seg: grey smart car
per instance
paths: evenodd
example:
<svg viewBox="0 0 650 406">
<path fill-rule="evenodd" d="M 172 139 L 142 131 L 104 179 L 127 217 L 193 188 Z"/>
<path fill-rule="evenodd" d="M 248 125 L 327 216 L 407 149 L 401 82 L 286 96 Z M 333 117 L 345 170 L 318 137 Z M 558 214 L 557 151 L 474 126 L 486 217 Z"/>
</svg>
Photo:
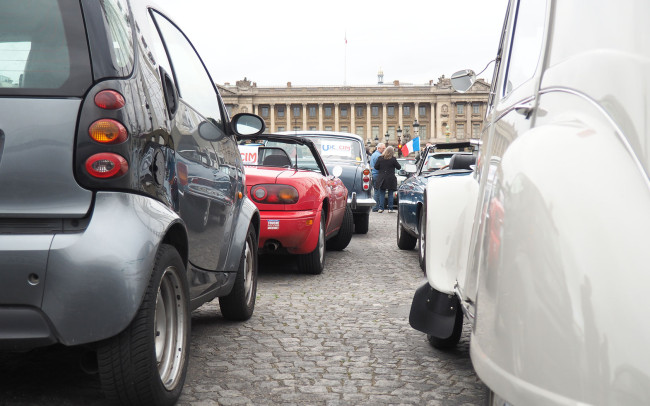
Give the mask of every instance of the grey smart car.
<svg viewBox="0 0 650 406">
<path fill-rule="evenodd" d="M 191 310 L 218 296 L 223 317 L 234 320 L 250 319 L 255 305 L 259 212 L 246 196 L 243 167 L 235 136 L 261 134 L 265 127 L 261 118 L 246 113 L 230 118 L 209 73 L 184 32 L 156 8 L 134 0 L 25 0 L 4 3 L 0 19 L 0 350 L 23 351 L 58 343 L 68 346 L 86 346 L 97 353 L 97 368 L 106 397 L 122 404 L 175 404 L 182 389 L 189 359 Z"/>
</svg>

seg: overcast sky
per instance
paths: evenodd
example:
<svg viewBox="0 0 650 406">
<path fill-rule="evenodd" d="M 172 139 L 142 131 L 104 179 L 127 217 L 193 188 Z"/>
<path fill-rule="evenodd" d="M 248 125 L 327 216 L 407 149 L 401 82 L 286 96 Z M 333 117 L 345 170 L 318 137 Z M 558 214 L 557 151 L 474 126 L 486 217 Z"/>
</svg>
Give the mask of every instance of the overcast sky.
<svg viewBox="0 0 650 406">
<path fill-rule="evenodd" d="M 404 84 L 424 84 L 465 68 L 480 72 L 496 54 L 507 0 L 331 0 L 318 2 L 307 0 L 228 0 L 157 0 L 163 9 L 181 28 L 195 45 L 217 83 L 234 82 L 245 77 L 261 86 L 286 86 L 287 81 L 295 85 L 369 85 L 377 83 L 377 74 L 380 69 L 384 72 L 384 84 L 398 80 Z M 491 81 L 491 65 L 480 77 Z"/>
</svg>

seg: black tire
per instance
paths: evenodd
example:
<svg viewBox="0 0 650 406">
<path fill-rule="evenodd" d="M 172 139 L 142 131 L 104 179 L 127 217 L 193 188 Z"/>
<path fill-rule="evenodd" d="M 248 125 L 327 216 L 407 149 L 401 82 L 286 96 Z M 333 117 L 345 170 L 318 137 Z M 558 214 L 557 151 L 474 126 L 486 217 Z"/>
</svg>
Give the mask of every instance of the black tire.
<svg viewBox="0 0 650 406">
<path fill-rule="evenodd" d="M 368 212 L 366 213 L 360 213 L 354 214 L 354 234 L 367 234 L 369 227 L 369 219 L 370 213 Z"/>
<path fill-rule="evenodd" d="M 182 207 L 181 216 L 190 229 L 197 232 L 202 232 L 206 229 L 209 222 L 210 208 L 210 200 L 199 198 L 192 196 L 186 195 Z"/>
<path fill-rule="evenodd" d="M 174 405 L 181 394 L 187 371 L 190 347 L 190 329 L 191 321 L 188 289 L 185 268 L 182 260 L 176 249 L 170 245 L 162 244 L 158 251 L 150 280 L 141 305 L 130 325 L 120 334 L 101 343 L 97 350 L 98 370 L 102 387 L 107 397 L 114 402 L 126 405 Z"/>
<path fill-rule="evenodd" d="M 352 211 L 350 207 L 346 205 L 345 211 L 341 226 L 337 235 L 329 239 L 326 243 L 326 248 L 329 250 L 340 251 L 346 248 L 349 244 L 351 240 L 353 232 L 354 227 L 353 216 Z"/>
<path fill-rule="evenodd" d="M 258 267 L 258 256 L 257 254 L 258 242 L 257 234 L 253 224 L 249 224 L 246 240 L 242 252 L 240 263 L 235 282 L 232 290 L 227 296 L 219 297 L 219 302 L 222 315 L 227 319 L 237 321 L 244 321 L 249 319 L 253 315 L 256 298 Z"/>
<path fill-rule="evenodd" d="M 442 350 L 452 348 L 456 346 L 460 340 L 462 333 L 464 316 L 459 304 L 457 303 L 456 315 L 455 319 L 454 326 L 451 336 L 447 338 L 442 339 L 428 335 L 427 336 L 428 341 L 431 346 L 437 349 L 441 349 Z"/>
<path fill-rule="evenodd" d="M 422 207 L 420 212 L 419 219 L 419 223 L 418 227 L 419 235 L 417 242 L 418 242 L 418 254 L 419 264 L 422 271 L 426 274 L 426 207 Z"/>
<path fill-rule="evenodd" d="M 397 245 L 399 249 L 406 250 L 410 250 L 414 249 L 417 243 L 417 239 L 406 231 L 403 226 L 401 216 L 399 212 L 399 208 L 398 207 L 397 220 L 397 230 L 396 234 L 397 240 Z"/>
<path fill-rule="evenodd" d="M 298 267 L 302 272 L 315 275 L 323 273 L 325 260 L 324 256 L 325 252 L 325 222 L 326 220 L 324 211 L 321 215 L 318 243 L 315 248 L 311 253 L 298 255 Z"/>
</svg>

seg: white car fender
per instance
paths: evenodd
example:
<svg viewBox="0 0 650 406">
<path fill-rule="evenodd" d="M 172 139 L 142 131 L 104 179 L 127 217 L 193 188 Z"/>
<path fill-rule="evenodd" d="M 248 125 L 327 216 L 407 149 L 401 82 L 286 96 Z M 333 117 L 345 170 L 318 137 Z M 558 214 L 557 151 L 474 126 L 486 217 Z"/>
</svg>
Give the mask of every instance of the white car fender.
<svg viewBox="0 0 650 406">
<path fill-rule="evenodd" d="M 472 174 L 460 175 L 434 176 L 428 180 L 425 193 L 426 217 L 426 271 L 429 284 L 435 289 L 443 293 L 452 294 L 459 274 L 465 271 L 467 264 L 469 245 L 478 194 L 478 184 Z"/>
</svg>

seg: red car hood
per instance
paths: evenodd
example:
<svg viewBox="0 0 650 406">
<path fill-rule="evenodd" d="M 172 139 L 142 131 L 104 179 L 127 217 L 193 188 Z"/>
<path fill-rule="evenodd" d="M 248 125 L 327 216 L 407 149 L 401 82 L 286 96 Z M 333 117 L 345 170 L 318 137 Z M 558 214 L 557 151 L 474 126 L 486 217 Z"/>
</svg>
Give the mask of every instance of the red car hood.
<svg viewBox="0 0 650 406">
<path fill-rule="evenodd" d="M 257 167 L 245 166 L 246 184 L 249 187 L 256 184 L 265 183 L 278 183 L 278 179 L 289 179 L 300 173 L 292 169 L 282 169 L 263 167 Z"/>
</svg>

